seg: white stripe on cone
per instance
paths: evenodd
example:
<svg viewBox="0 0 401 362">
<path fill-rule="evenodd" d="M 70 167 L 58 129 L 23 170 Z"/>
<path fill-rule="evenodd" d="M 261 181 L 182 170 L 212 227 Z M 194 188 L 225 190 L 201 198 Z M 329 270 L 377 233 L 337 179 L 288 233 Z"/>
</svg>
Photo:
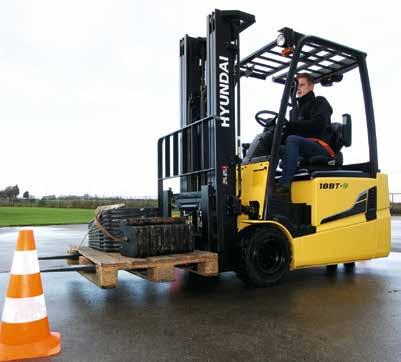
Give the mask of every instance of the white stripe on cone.
<svg viewBox="0 0 401 362">
<path fill-rule="evenodd" d="M 31 251 L 15 251 L 12 265 L 11 270 L 11 274 L 16 275 L 23 275 L 39 273 L 40 271 L 38 259 L 37 250 L 33 250 Z"/>
<path fill-rule="evenodd" d="M 47 317 L 47 314 L 44 296 L 43 294 L 35 297 L 21 298 L 12 298 L 6 297 L 2 317 L 2 321 L 8 323 L 24 323 L 36 321 Z"/>
</svg>

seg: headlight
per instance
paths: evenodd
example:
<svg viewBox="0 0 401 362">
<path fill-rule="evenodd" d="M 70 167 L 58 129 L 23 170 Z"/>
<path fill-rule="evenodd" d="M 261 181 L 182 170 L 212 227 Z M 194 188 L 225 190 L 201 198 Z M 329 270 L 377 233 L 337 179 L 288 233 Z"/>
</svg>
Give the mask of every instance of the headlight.
<svg viewBox="0 0 401 362">
<path fill-rule="evenodd" d="M 286 38 L 285 38 L 284 34 L 280 33 L 277 38 L 277 45 L 280 47 L 284 47 L 286 42 Z"/>
</svg>

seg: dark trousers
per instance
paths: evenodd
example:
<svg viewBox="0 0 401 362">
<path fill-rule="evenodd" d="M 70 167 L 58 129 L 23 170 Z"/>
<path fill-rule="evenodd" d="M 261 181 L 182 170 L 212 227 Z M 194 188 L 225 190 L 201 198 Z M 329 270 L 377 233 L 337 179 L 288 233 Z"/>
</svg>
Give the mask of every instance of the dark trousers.
<svg viewBox="0 0 401 362">
<path fill-rule="evenodd" d="M 297 167 L 298 160 L 300 157 L 307 158 L 314 156 L 328 156 L 327 151 L 318 143 L 314 141 L 309 140 L 303 137 L 294 135 L 291 135 L 287 137 L 285 145 L 280 147 L 280 157 L 282 161 L 283 174 L 279 182 L 282 184 L 289 184 L 291 183 Z"/>
</svg>

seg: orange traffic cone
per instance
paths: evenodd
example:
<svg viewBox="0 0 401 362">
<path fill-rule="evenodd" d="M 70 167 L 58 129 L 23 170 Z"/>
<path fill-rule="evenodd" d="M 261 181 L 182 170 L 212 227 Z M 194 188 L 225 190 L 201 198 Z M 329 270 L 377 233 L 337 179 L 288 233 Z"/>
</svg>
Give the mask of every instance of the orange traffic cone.
<svg viewBox="0 0 401 362">
<path fill-rule="evenodd" d="M 60 351 L 60 333 L 50 332 L 42 286 L 37 253 L 33 234 L 33 230 L 21 230 L 19 234 L 10 274 L 10 278 L 0 326 L 0 361 L 5 361 L 19 359 L 48 356 L 56 354 Z"/>
</svg>

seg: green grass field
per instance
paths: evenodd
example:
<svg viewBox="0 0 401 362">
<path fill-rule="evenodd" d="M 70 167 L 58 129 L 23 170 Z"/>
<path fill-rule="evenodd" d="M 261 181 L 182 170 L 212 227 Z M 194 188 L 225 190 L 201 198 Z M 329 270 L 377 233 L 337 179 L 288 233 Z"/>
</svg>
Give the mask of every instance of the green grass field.
<svg viewBox="0 0 401 362">
<path fill-rule="evenodd" d="M 83 224 L 94 218 L 94 210 L 86 209 L 49 208 L 29 207 L 0 207 L 0 226 L 15 226 L 38 225 L 50 225 L 73 224 Z"/>
</svg>

